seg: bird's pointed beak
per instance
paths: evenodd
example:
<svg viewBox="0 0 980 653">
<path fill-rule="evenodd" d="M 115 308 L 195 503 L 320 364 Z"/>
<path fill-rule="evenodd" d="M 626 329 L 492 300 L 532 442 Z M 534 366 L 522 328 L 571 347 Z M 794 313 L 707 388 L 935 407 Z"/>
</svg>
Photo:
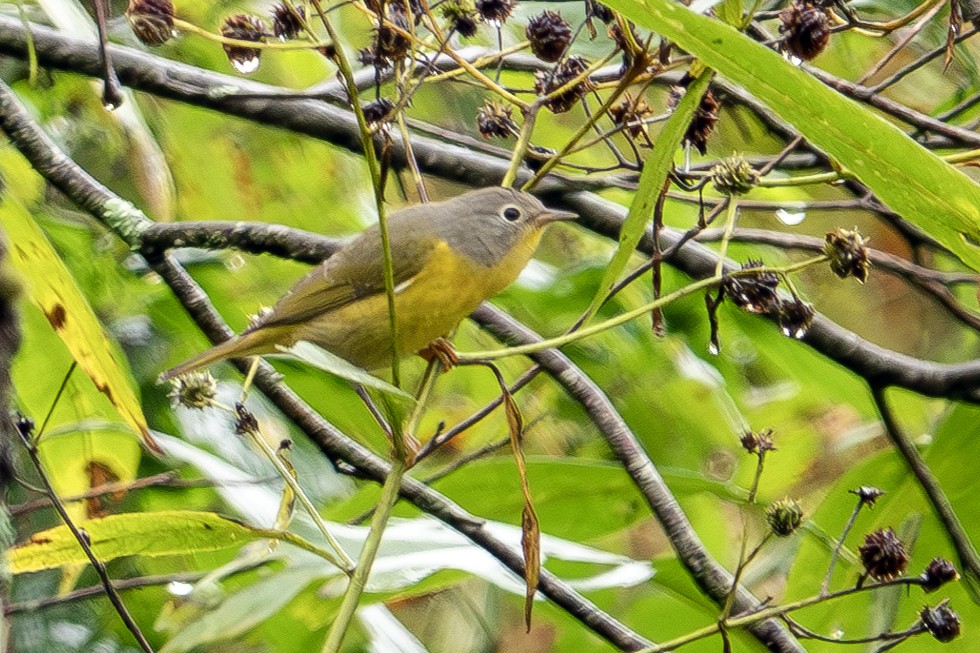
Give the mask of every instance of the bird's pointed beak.
<svg viewBox="0 0 980 653">
<path fill-rule="evenodd" d="M 546 225 L 553 222 L 564 221 L 571 221 L 576 220 L 579 216 L 573 212 L 550 209 L 546 209 L 538 216 L 537 221 L 542 225 Z"/>
</svg>

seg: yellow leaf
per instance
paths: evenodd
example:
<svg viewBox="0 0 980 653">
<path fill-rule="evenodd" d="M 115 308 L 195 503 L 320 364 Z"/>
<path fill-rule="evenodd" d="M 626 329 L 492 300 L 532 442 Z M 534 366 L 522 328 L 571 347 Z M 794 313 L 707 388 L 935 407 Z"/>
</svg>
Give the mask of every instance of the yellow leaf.
<svg viewBox="0 0 980 653">
<path fill-rule="evenodd" d="M 80 367 L 91 378 L 98 390 L 107 397 L 128 425 L 140 435 L 147 447 L 156 452 L 161 451 L 150 435 L 141 408 L 129 379 L 117 361 L 101 325 L 65 265 L 25 207 L 8 193 L 0 202 L 0 221 L 9 236 L 11 262 L 24 279 L 28 295 L 33 303 L 41 309 Z"/>
</svg>

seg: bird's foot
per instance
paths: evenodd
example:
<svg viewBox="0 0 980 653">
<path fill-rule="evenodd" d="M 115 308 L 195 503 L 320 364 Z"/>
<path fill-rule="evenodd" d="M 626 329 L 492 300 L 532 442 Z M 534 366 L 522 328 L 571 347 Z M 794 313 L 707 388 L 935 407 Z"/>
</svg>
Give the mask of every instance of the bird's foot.
<svg viewBox="0 0 980 653">
<path fill-rule="evenodd" d="M 439 338 L 417 353 L 424 359 L 430 362 L 437 358 L 445 370 L 449 370 L 459 364 L 459 358 L 452 344 L 444 338 Z"/>
</svg>

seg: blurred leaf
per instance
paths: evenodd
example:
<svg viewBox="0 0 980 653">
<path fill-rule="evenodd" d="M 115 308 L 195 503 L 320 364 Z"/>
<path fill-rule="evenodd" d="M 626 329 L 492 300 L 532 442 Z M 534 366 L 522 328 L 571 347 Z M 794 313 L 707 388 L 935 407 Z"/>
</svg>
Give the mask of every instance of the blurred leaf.
<svg viewBox="0 0 980 653">
<path fill-rule="evenodd" d="M 77 524 L 90 536 L 92 551 L 104 562 L 131 555 L 148 556 L 183 555 L 231 548 L 254 540 L 268 538 L 268 533 L 259 532 L 239 522 L 211 513 L 184 511 L 163 511 L 159 512 L 117 514 L 98 519 L 84 521 Z M 67 526 L 63 525 L 33 534 L 29 541 L 10 550 L 6 558 L 12 573 L 23 573 L 89 562 L 87 558 Z"/>
<path fill-rule="evenodd" d="M 136 431 L 151 450 L 159 451 L 149 432 L 144 415 L 130 379 L 120 366 L 94 313 L 62 261 L 24 206 L 7 192 L 0 204 L 0 219 L 11 241 L 11 260 L 26 282 L 27 292 L 32 302 L 42 310 L 53 328 L 63 340 L 81 369 L 87 373 L 100 391 L 108 397 L 125 421 Z"/>
<path fill-rule="evenodd" d="M 743 87 L 801 132 L 811 144 L 828 153 L 866 185 L 889 207 L 933 237 L 975 270 L 980 270 L 980 187 L 967 176 L 915 142 L 896 126 L 860 104 L 829 88 L 770 49 L 757 43 L 731 27 L 666 0 L 610 0 L 608 4 L 639 24 L 660 34 L 694 55 L 706 65 Z"/>
</svg>

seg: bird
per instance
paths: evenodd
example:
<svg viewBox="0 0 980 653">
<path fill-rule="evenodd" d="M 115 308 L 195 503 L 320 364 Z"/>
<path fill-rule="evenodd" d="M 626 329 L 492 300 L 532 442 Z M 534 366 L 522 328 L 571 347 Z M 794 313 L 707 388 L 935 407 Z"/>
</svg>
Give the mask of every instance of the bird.
<svg viewBox="0 0 980 653">
<path fill-rule="evenodd" d="M 550 209 L 533 195 L 512 188 L 489 187 L 473 190 L 444 201 L 413 205 L 391 213 L 387 221 L 394 277 L 394 299 L 397 324 L 397 357 L 402 358 L 417 353 L 446 335 L 483 302 L 513 282 L 532 257 L 546 226 L 552 222 L 574 220 L 577 214 Z M 378 370 L 392 363 L 390 316 L 384 283 L 381 231 L 377 224 L 366 229 L 306 275 L 270 309 L 242 333 L 203 352 L 161 374 L 160 381 L 172 379 L 226 359 L 269 354 L 302 341 L 311 342 L 370 372 Z"/>
</svg>

